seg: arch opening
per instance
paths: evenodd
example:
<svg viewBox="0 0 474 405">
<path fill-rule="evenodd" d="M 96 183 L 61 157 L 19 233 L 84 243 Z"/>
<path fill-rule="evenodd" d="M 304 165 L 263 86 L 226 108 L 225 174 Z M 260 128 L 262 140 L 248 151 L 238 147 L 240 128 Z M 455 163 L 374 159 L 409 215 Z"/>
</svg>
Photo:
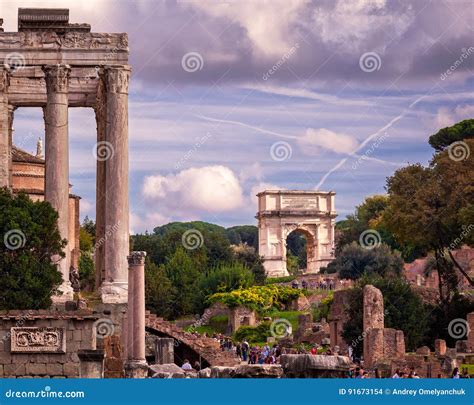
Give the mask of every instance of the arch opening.
<svg viewBox="0 0 474 405">
<path fill-rule="evenodd" d="M 286 260 L 287 270 L 290 275 L 298 275 L 307 273 L 309 268 L 308 265 L 314 262 L 315 258 L 316 241 L 313 235 L 305 229 L 297 228 L 289 233 L 286 238 L 285 244 L 286 250 Z"/>
</svg>

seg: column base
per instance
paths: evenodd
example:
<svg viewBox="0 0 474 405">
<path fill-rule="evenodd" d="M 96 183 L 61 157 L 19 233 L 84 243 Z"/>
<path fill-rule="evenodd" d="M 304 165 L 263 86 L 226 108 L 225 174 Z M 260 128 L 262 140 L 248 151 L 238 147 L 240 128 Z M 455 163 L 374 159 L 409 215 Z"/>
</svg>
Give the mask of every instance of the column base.
<svg viewBox="0 0 474 405">
<path fill-rule="evenodd" d="M 53 295 L 51 298 L 53 302 L 53 303 L 57 304 L 58 303 L 64 303 L 68 301 L 72 301 L 74 298 L 74 292 L 70 282 L 68 281 L 66 282 L 62 282 L 64 283 L 60 285 L 58 289 L 62 294 L 60 295 Z"/>
<path fill-rule="evenodd" d="M 148 376 L 148 367 L 149 369 L 147 362 L 144 360 L 127 360 L 125 363 L 124 372 L 125 370 L 125 378 L 147 378 Z"/>
<path fill-rule="evenodd" d="M 119 303 L 128 303 L 128 282 L 103 282 L 100 289 L 102 301 L 104 303 L 110 303 L 114 304 Z"/>
</svg>

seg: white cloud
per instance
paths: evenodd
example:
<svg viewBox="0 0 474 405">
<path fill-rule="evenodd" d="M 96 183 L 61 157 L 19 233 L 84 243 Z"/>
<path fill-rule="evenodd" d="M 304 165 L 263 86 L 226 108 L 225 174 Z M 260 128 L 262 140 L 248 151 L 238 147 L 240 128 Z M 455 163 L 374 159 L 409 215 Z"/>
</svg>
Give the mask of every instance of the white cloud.
<svg viewBox="0 0 474 405">
<path fill-rule="evenodd" d="M 256 184 L 251 188 L 249 197 L 250 205 L 254 211 L 258 209 L 258 201 L 257 194 L 266 190 L 284 190 L 284 188 L 280 186 L 275 185 L 271 183 L 264 182 L 260 182 Z"/>
<path fill-rule="evenodd" d="M 357 148 L 358 144 L 357 140 L 349 135 L 332 131 L 324 128 L 316 129 L 309 128 L 306 132 L 304 136 L 298 140 L 298 142 L 304 154 L 316 154 L 324 150 L 338 153 L 349 154 Z"/>
<path fill-rule="evenodd" d="M 160 204 L 166 212 L 171 212 L 175 215 L 202 212 L 215 212 L 230 211 L 240 207 L 243 202 L 242 190 L 238 179 L 232 170 L 224 166 L 208 166 L 204 167 L 187 169 L 175 174 L 165 176 L 155 175 L 145 177 L 143 187 L 143 194 L 147 199 Z"/>
<path fill-rule="evenodd" d="M 439 129 L 454 125 L 457 122 L 461 121 L 465 119 L 474 118 L 474 105 L 459 105 L 453 109 L 450 109 L 446 107 L 442 107 L 438 109 L 435 118 L 436 129 Z"/>
</svg>

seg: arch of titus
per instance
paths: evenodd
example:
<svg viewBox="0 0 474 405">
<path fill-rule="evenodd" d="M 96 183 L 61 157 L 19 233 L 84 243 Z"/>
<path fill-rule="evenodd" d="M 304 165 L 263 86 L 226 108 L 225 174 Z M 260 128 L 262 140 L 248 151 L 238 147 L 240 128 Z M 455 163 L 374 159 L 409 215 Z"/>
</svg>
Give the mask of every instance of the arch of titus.
<svg viewBox="0 0 474 405">
<path fill-rule="evenodd" d="M 68 108 L 73 107 L 89 107 L 95 110 L 97 129 L 96 259 L 97 285 L 105 303 L 127 303 L 129 234 L 128 177 L 128 89 L 130 73 L 128 62 L 128 38 L 126 33 L 93 33 L 89 24 L 69 24 L 69 9 L 18 9 L 18 32 L 3 32 L 0 19 L 0 187 L 12 187 L 12 128 L 15 109 L 19 107 L 41 107 L 44 113 L 45 131 L 45 198 L 59 213 L 58 227 L 62 236 L 68 239 L 69 161 Z M 73 291 L 69 280 L 70 262 L 70 249 L 66 249 L 66 257 L 58 262 L 63 279 L 59 301 L 72 299 Z"/>
<path fill-rule="evenodd" d="M 334 257 L 334 230 L 336 214 L 334 204 L 335 192 L 268 190 L 257 194 L 258 200 L 258 212 L 256 216 L 258 220 L 259 238 L 259 253 L 263 258 L 263 263 L 267 276 L 272 277 L 288 276 L 286 257 L 286 241 L 289 234 L 294 231 L 303 233 L 306 237 L 307 249 L 307 266 L 306 273 L 318 273 L 321 267 L 325 267 Z"/>
</svg>

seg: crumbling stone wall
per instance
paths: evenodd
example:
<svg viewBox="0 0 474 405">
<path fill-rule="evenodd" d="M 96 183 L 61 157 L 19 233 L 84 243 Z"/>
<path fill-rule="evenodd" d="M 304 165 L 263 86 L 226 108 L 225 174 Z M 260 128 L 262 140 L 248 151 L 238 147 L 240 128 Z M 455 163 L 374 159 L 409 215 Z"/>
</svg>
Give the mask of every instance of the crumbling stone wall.
<svg viewBox="0 0 474 405">
<path fill-rule="evenodd" d="M 98 318 L 89 311 L 85 310 L 62 312 L 43 310 L 17 310 L 13 311 L 0 311 L 0 377 L 16 378 L 23 377 L 36 377 L 71 378 L 80 376 L 80 365 L 79 352 L 96 348 L 96 334 L 94 323 Z M 12 351 L 12 328 L 57 328 L 64 331 L 63 338 L 65 342 L 65 350 L 52 353 L 41 348 L 41 344 L 33 345 L 25 344 L 22 348 Z M 29 350 L 39 350 L 34 352 Z"/>
<path fill-rule="evenodd" d="M 382 359 L 387 359 L 402 358 L 405 354 L 405 344 L 403 331 L 393 329 L 384 327 L 384 307 L 383 296 L 380 290 L 371 285 L 366 285 L 363 290 L 363 328 L 364 338 L 363 342 L 364 366 L 370 366 Z"/>
<path fill-rule="evenodd" d="M 330 337 L 331 347 L 339 346 L 342 351 L 347 351 L 348 346 L 342 337 L 342 333 L 345 322 L 348 320 L 347 309 L 350 304 L 349 300 L 351 291 L 347 290 L 334 291 L 333 302 L 330 309 L 329 316 L 329 321 Z"/>
</svg>

